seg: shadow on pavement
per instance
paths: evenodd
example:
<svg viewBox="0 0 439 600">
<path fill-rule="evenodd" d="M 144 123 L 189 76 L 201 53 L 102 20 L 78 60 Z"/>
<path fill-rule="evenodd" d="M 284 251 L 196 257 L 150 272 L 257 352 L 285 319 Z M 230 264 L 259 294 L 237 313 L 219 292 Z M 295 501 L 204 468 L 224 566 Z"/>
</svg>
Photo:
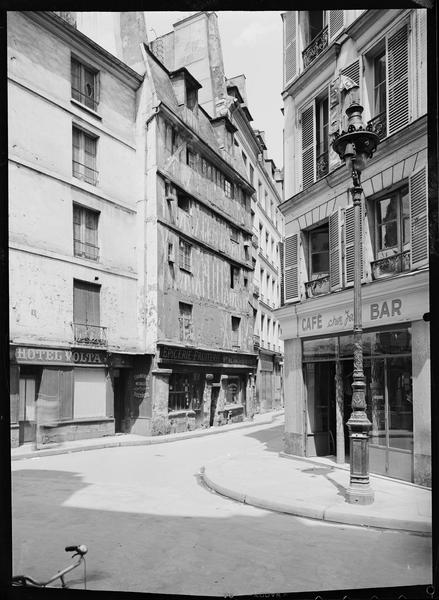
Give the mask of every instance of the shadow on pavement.
<svg viewBox="0 0 439 600">
<path fill-rule="evenodd" d="M 346 488 L 334 480 L 330 476 L 329 478 L 329 473 L 334 472 L 335 468 L 333 467 L 312 467 L 305 469 L 301 469 L 301 472 L 309 474 L 316 476 L 323 476 L 332 484 L 337 488 L 337 495 L 341 496 L 346 500 Z"/>
<path fill-rule="evenodd" d="M 281 424 L 272 426 L 259 431 L 251 432 L 243 434 L 248 437 L 252 437 L 264 445 L 264 450 L 272 452 L 278 453 L 283 450 L 283 443 L 284 425 L 282 422 Z"/>
</svg>

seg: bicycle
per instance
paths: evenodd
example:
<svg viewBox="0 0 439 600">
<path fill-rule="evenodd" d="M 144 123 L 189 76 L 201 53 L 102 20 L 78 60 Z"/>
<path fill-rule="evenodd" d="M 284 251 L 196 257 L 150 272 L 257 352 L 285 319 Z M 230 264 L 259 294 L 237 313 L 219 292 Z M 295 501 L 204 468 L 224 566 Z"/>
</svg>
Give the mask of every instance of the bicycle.
<svg viewBox="0 0 439 600">
<path fill-rule="evenodd" d="M 24 575 L 12 576 L 12 586 L 14 587 L 18 586 L 25 587 L 57 587 L 48 585 L 60 578 L 62 588 L 67 588 L 68 586 L 64 579 L 65 575 L 83 564 L 84 568 L 84 589 L 86 589 L 86 566 L 85 555 L 88 551 L 87 547 L 83 544 L 75 546 L 67 546 L 65 549 L 66 552 L 74 552 L 72 558 L 79 556 L 78 560 L 58 572 L 45 582 L 39 582 L 28 576 Z"/>
</svg>

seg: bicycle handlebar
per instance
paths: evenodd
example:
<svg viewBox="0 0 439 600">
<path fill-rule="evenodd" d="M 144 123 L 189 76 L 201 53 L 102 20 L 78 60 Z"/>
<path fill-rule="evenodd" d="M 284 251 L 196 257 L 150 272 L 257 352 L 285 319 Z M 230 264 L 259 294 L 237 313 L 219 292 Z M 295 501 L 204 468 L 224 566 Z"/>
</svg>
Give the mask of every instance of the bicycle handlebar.
<svg viewBox="0 0 439 600">
<path fill-rule="evenodd" d="M 81 556 L 85 555 L 88 551 L 87 546 L 86 546 L 82 544 L 81 545 L 73 546 L 69 546 L 65 547 L 65 551 L 68 552 L 75 552 Z"/>
</svg>

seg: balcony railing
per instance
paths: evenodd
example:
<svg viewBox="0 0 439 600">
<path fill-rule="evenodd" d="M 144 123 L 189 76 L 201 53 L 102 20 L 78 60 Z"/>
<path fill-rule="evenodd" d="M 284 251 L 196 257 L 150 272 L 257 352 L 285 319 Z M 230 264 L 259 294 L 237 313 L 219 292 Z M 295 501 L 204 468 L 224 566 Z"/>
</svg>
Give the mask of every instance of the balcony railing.
<svg viewBox="0 0 439 600">
<path fill-rule="evenodd" d="M 328 152 L 326 151 L 325 151 L 317 157 L 316 164 L 316 175 L 317 179 L 319 179 L 327 175 L 329 170 Z"/>
<path fill-rule="evenodd" d="M 374 280 L 388 277 L 398 273 L 410 270 L 410 250 L 380 259 L 371 263 L 372 269 L 372 276 Z"/>
<path fill-rule="evenodd" d="M 369 129 L 373 132 L 377 134 L 380 140 L 387 136 L 386 115 L 387 117 L 386 111 L 384 111 L 370 120 L 369 120 L 367 125 Z"/>
<path fill-rule="evenodd" d="M 107 347 L 107 328 L 102 326 L 78 323 L 73 323 L 74 335 L 74 342 L 81 345 Z"/>
<path fill-rule="evenodd" d="M 305 69 L 311 64 L 314 60 L 328 45 L 328 29 L 326 26 L 311 42 L 308 46 L 302 53 L 303 61 L 303 65 Z"/>
<path fill-rule="evenodd" d="M 258 240 L 258 236 L 254 234 L 252 236 L 252 243 L 253 247 L 257 249 L 259 244 Z"/>
<path fill-rule="evenodd" d="M 86 182 L 92 185 L 96 185 L 98 180 L 98 171 L 95 170 L 77 161 L 72 161 L 73 172 L 73 176 Z"/>
<path fill-rule="evenodd" d="M 326 294 L 330 292 L 330 282 L 329 275 L 325 276 L 305 283 L 306 298 L 310 298 Z"/>
<path fill-rule="evenodd" d="M 98 261 L 99 257 L 99 248 L 94 245 L 74 239 L 74 256 L 82 257 L 93 260 Z"/>
</svg>

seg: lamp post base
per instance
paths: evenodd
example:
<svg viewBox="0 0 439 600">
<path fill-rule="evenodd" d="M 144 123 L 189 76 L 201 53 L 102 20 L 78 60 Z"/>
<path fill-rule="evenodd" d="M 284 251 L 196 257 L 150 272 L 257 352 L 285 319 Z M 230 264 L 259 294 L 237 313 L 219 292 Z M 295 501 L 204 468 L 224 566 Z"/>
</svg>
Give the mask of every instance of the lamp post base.
<svg viewBox="0 0 439 600">
<path fill-rule="evenodd" d="M 369 483 L 365 484 L 359 484 L 351 483 L 346 493 L 346 501 L 351 504 L 366 505 L 373 504 L 374 500 L 374 492 Z"/>
</svg>

